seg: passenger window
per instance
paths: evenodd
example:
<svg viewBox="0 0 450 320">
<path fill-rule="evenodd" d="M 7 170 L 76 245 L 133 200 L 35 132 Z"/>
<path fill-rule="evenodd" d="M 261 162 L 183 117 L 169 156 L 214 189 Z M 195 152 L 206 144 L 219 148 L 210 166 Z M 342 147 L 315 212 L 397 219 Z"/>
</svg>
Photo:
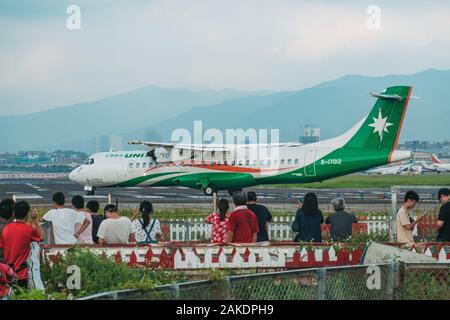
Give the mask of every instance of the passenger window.
<svg viewBox="0 0 450 320">
<path fill-rule="evenodd" d="M 288 165 L 291 165 L 292 163 L 292 159 L 288 159 Z"/>
<path fill-rule="evenodd" d="M 297 159 L 295 159 L 295 164 L 298 165 L 299 164 L 299 160 Z"/>
<path fill-rule="evenodd" d="M 271 165 L 271 161 L 270 158 L 267 162 L 267 165 L 270 166 Z"/>
<path fill-rule="evenodd" d="M 250 160 L 246 160 L 246 166 L 249 166 L 250 164 Z"/>
<path fill-rule="evenodd" d="M 274 161 L 274 165 L 278 165 L 278 159 L 275 159 Z"/>
<path fill-rule="evenodd" d="M 144 168 L 142 169 L 145 169 L 147 164 L 148 163 L 143 163 L 142 167 Z"/>
<path fill-rule="evenodd" d="M 140 167 L 140 163 L 136 163 L 136 169 L 139 169 Z"/>
<path fill-rule="evenodd" d="M 286 164 L 285 163 L 285 160 L 283 158 L 280 163 L 282 165 Z"/>
</svg>

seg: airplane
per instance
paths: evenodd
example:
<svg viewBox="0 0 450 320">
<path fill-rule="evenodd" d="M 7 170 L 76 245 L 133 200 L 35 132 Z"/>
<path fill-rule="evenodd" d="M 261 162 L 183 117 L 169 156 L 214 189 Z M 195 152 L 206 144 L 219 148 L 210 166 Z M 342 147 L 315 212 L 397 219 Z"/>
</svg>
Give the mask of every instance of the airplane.
<svg viewBox="0 0 450 320">
<path fill-rule="evenodd" d="M 69 179 L 83 186 L 88 195 L 93 195 L 98 187 L 146 187 L 179 186 L 200 189 L 209 197 L 220 190 L 227 190 L 230 194 L 243 188 L 266 184 L 283 184 L 306 183 L 324 180 L 411 158 L 411 152 L 396 149 L 412 89 L 410 86 L 392 86 L 379 93 L 370 93 L 376 100 L 369 114 L 340 136 L 330 139 L 304 145 L 293 143 L 267 144 L 271 155 L 252 160 L 240 155 L 244 151 L 251 151 L 261 147 L 259 144 L 247 145 L 223 144 L 224 145 L 166 143 L 138 141 L 132 141 L 128 144 L 149 147 L 149 151 L 133 151 L 105 152 L 93 154 L 84 164 L 74 169 L 69 175 Z"/>
<path fill-rule="evenodd" d="M 442 163 L 442 161 L 434 154 L 431 155 L 432 163 L 433 167 L 439 172 L 450 172 L 450 163 Z"/>
<path fill-rule="evenodd" d="M 376 168 L 365 171 L 367 174 L 371 174 L 390 175 L 398 175 L 401 170 L 401 166 L 397 165 L 398 166 L 392 166 Z"/>
</svg>

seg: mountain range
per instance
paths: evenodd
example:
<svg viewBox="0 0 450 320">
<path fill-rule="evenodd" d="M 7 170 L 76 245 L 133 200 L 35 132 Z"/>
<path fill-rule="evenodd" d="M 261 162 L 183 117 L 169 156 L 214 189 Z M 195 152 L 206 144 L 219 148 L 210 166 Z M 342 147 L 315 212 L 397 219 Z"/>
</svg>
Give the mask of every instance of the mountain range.
<svg viewBox="0 0 450 320">
<path fill-rule="evenodd" d="M 450 92 L 450 70 L 430 70 L 408 75 L 392 75 L 377 77 L 350 75 L 301 90 L 278 92 L 261 91 L 257 92 L 243 92 L 229 89 L 218 91 L 210 90 L 197 92 L 185 89 L 167 89 L 151 86 L 96 101 L 58 108 L 43 112 L 20 116 L 8 116 L 0 117 L 0 151 L 71 149 L 90 153 L 99 150 L 98 140 L 112 135 L 120 138 L 124 142 L 126 150 L 131 148 L 125 142 L 132 140 L 170 141 L 173 130 L 184 127 L 192 132 L 194 120 L 203 120 L 203 130 L 214 128 L 221 130 L 243 128 L 279 128 L 281 141 L 297 141 L 303 126 L 310 125 L 321 128 L 321 138 L 328 138 L 343 133 L 368 113 L 375 100 L 368 93 L 381 91 L 386 87 L 396 85 L 413 85 L 412 99 L 408 108 L 400 141 L 411 140 L 425 140 L 440 141 L 450 138 L 450 103 L 447 96 Z M 102 143 L 99 149 L 109 149 L 108 143 Z"/>
</svg>

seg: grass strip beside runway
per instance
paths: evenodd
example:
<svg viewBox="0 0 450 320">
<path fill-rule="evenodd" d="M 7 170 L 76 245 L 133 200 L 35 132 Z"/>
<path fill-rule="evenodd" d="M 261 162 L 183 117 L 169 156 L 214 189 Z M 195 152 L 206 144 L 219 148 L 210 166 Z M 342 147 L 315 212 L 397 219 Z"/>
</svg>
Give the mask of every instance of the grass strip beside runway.
<svg viewBox="0 0 450 320">
<path fill-rule="evenodd" d="M 450 184 L 450 174 L 424 174 L 422 175 L 349 175 L 328 180 L 321 182 L 302 184 L 286 184 L 272 185 L 269 187 L 288 188 L 309 188 L 318 189 L 341 188 L 389 188 L 394 185 L 434 186 L 438 187 L 449 186 Z"/>
</svg>

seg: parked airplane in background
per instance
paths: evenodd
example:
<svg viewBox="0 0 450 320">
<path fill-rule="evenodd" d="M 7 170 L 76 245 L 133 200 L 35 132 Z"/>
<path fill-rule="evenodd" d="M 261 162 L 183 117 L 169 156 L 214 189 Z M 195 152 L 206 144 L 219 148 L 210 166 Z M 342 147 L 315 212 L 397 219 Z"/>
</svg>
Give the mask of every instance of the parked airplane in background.
<svg viewBox="0 0 450 320">
<path fill-rule="evenodd" d="M 88 194 L 93 194 L 98 187 L 167 186 L 181 186 L 202 189 L 208 196 L 219 190 L 229 190 L 230 193 L 241 188 L 264 184 L 285 184 L 314 182 L 365 170 L 382 165 L 411 158 L 411 151 L 395 151 L 412 89 L 408 86 L 397 86 L 388 88 L 381 93 L 371 94 L 377 99 L 370 113 L 344 134 L 335 138 L 305 145 L 294 143 L 284 143 L 265 146 L 270 149 L 270 155 L 253 160 L 238 155 L 262 147 L 258 145 L 193 145 L 135 141 L 129 144 L 149 146 L 151 151 L 117 152 L 98 153 L 91 156 L 85 163 L 71 172 L 68 178 L 84 186 Z"/>
<path fill-rule="evenodd" d="M 371 174 L 388 175 L 396 175 L 400 173 L 401 167 L 400 165 L 395 165 L 397 166 L 385 166 L 378 168 L 371 169 L 366 171 L 367 174 Z"/>
<path fill-rule="evenodd" d="M 432 154 L 431 158 L 433 167 L 439 172 L 450 172 L 450 163 L 442 163 L 442 161 L 434 154 Z"/>
<path fill-rule="evenodd" d="M 384 166 L 377 168 L 371 169 L 364 172 L 368 174 L 390 175 L 394 175 L 401 174 L 399 175 L 410 174 L 421 174 L 423 170 L 422 166 L 417 164 L 413 162 L 404 165 Z"/>
</svg>

